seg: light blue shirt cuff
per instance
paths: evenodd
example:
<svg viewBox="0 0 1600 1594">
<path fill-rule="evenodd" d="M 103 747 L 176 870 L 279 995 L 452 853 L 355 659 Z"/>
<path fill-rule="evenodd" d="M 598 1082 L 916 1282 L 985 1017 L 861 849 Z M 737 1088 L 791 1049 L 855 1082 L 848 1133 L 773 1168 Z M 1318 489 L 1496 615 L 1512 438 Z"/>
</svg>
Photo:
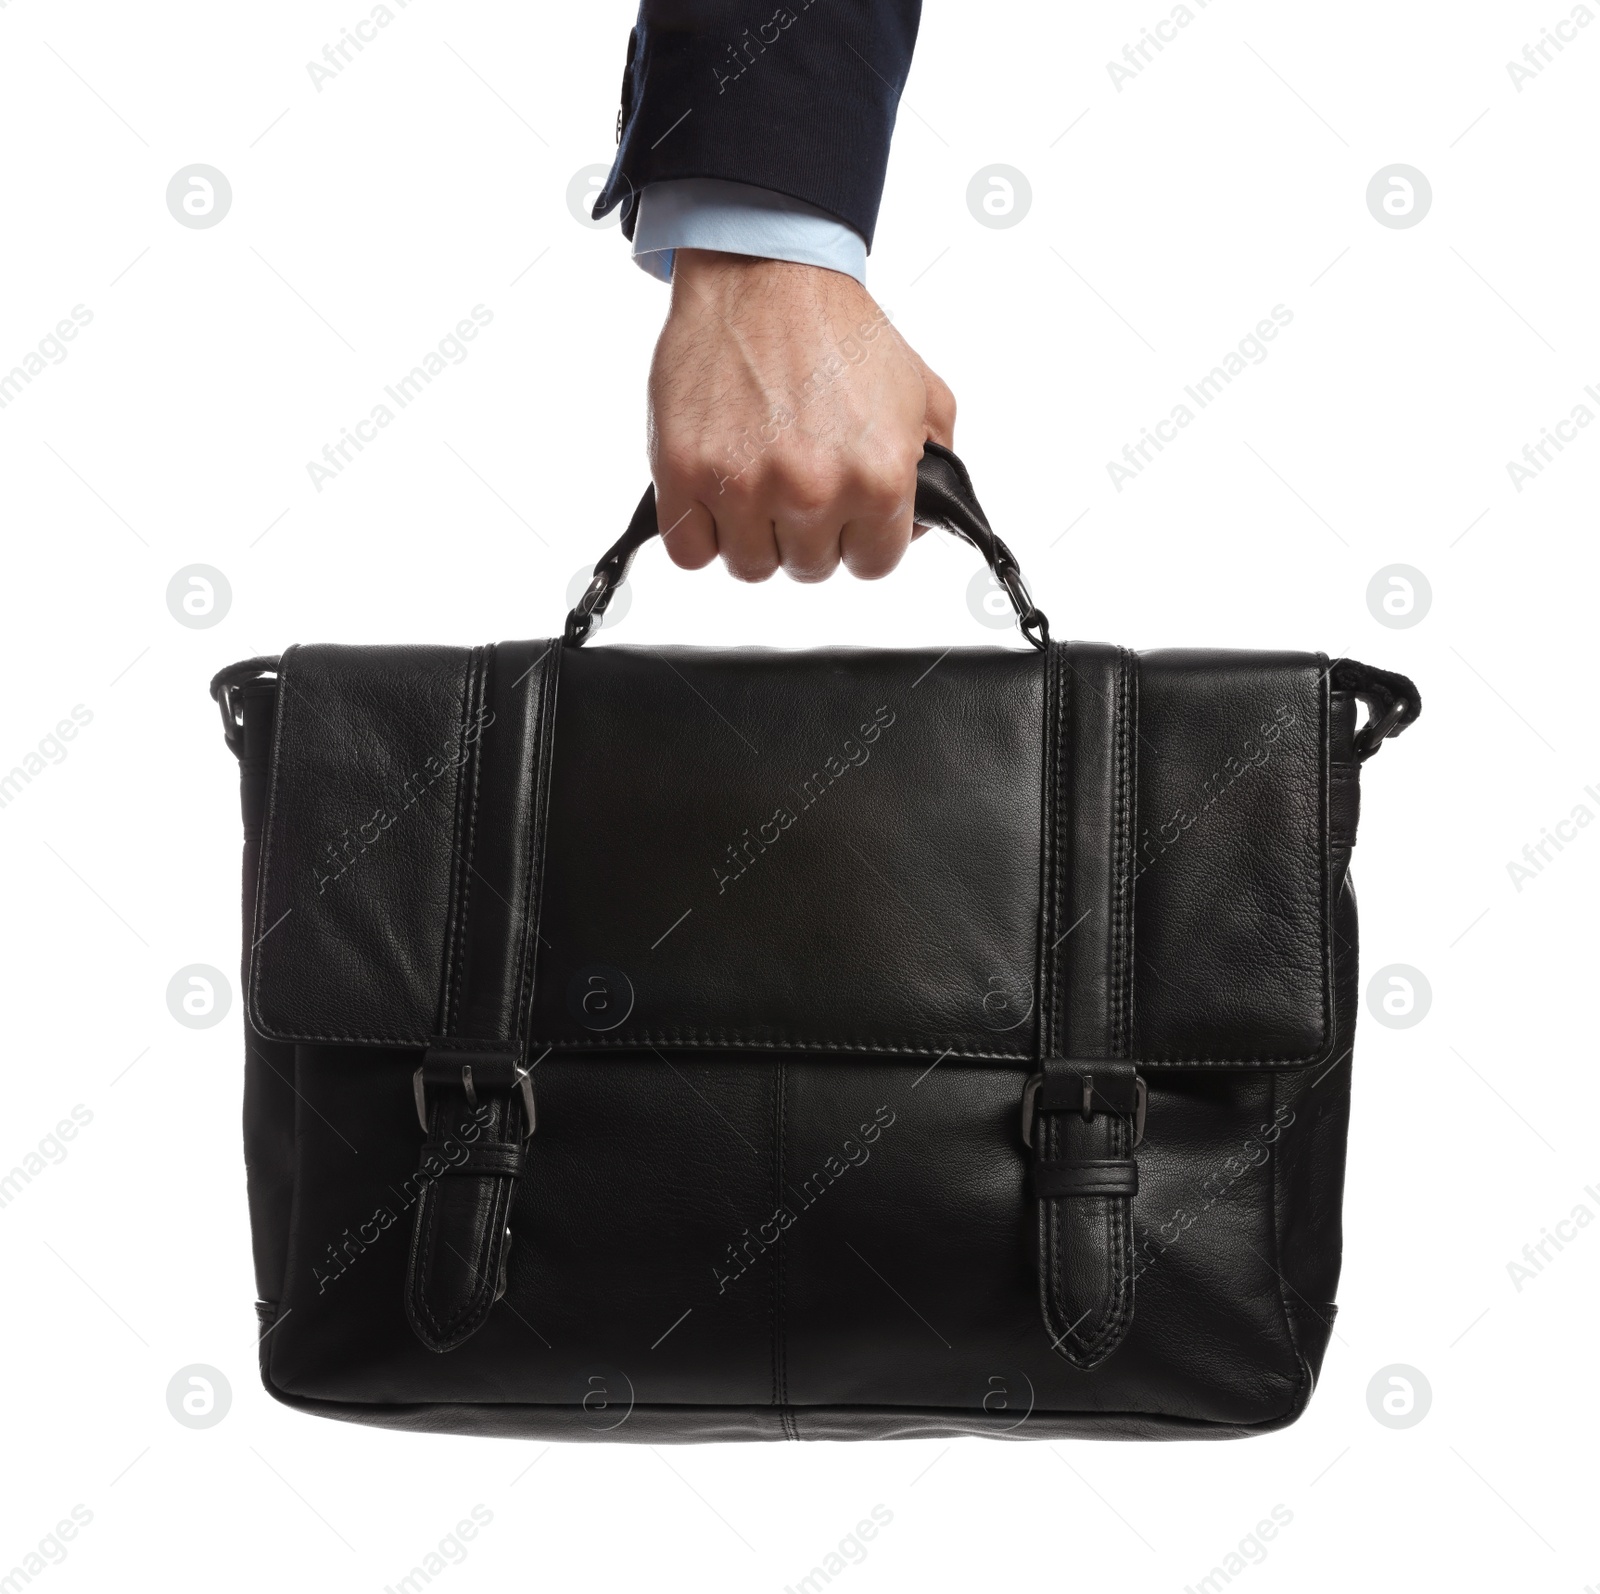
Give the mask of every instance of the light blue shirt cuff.
<svg viewBox="0 0 1600 1594">
<path fill-rule="evenodd" d="M 760 187 L 720 179 L 698 178 L 655 182 L 645 187 L 640 197 L 632 249 L 637 264 L 664 283 L 671 280 L 675 249 L 688 247 L 802 263 L 835 270 L 865 283 L 866 247 L 864 240 L 850 227 L 813 205 Z"/>
</svg>

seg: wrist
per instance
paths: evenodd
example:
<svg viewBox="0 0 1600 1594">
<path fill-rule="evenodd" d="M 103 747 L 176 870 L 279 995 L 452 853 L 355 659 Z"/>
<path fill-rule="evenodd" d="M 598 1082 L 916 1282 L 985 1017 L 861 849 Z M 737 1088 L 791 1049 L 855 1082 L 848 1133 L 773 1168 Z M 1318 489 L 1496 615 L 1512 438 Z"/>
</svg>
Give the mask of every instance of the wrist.
<svg viewBox="0 0 1600 1594">
<path fill-rule="evenodd" d="M 676 249 L 673 273 L 674 301 L 682 291 L 692 294 L 695 299 L 738 299 L 753 294 L 781 297 L 829 297 L 845 294 L 862 299 L 869 297 L 860 283 L 849 274 L 814 264 L 695 248 Z"/>
</svg>

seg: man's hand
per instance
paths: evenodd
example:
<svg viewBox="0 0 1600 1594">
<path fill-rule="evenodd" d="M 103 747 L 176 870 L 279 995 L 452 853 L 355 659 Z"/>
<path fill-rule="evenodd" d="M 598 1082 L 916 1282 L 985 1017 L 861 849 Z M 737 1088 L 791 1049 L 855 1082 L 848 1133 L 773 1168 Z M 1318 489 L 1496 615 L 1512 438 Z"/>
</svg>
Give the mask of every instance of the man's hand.
<svg viewBox="0 0 1600 1594">
<path fill-rule="evenodd" d="M 650 380 L 650 453 L 661 533 L 671 559 L 684 568 L 700 568 L 720 554 L 736 579 L 763 581 L 781 567 L 797 581 L 822 581 L 842 562 L 855 576 L 873 580 L 893 571 L 912 539 L 916 467 L 927 438 L 951 446 L 956 404 L 948 388 L 905 343 L 864 288 L 851 277 L 824 268 L 681 248 L 675 258 L 671 309 L 656 348 Z"/>
</svg>

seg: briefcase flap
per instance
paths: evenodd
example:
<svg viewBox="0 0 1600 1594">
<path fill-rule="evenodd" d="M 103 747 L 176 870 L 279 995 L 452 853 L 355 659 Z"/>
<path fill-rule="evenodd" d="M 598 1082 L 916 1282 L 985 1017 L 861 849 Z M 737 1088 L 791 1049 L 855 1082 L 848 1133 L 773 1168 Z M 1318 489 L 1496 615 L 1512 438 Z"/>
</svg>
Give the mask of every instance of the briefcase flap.
<svg viewBox="0 0 1600 1594">
<path fill-rule="evenodd" d="M 480 649 L 302 647 L 281 662 L 250 971 L 251 1020 L 273 1039 L 413 1047 L 447 1035 L 499 1041 L 524 1054 L 703 1051 L 1028 1061 L 1038 1056 L 1041 1002 L 1069 1011 L 1125 947 L 1131 986 L 1124 1050 L 1148 1066 L 1294 1066 L 1331 1055 L 1332 910 L 1349 842 L 1329 833 L 1330 768 L 1352 764 L 1353 706 L 1329 700 L 1326 659 L 1306 654 L 1178 653 L 1123 655 L 1114 715 L 1084 651 L 704 650 L 531 642 Z M 1105 720 L 1106 747 L 1072 727 Z M 1061 923 L 1061 902 L 1083 900 L 1080 922 Z"/>
</svg>

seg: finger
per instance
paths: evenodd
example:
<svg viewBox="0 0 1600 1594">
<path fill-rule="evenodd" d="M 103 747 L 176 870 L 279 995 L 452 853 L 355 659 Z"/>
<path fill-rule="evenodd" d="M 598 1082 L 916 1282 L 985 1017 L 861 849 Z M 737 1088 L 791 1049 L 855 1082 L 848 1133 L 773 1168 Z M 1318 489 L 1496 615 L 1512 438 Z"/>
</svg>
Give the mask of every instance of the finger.
<svg viewBox="0 0 1600 1594">
<path fill-rule="evenodd" d="M 658 529 L 669 558 L 681 568 L 695 570 L 710 564 L 717 557 L 718 547 L 715 522 L 707 507 L 696 498 L 684 498 L 680 492 L 657 486 L 657 511 Z"/>
<path fill-rule="evenodd" d="M 863 580 L 877 580 L 891 573 L 901 561 L 914 535 L 909 506 L 904 515 L 893 522 L 858 520 L 848 521 L 840 534 L 840 560 L 853 576 Z"/>
<path fill-rule="evenodd" d="M 781 512 L 775 523 L 775 537 L 783 570 L 791 579 L 804 584 L 814 584 L 827 580 L 839 567 L 841 530 L 837 513 L 823 520 L 814 515 L 798 516 Z"/>
<path fill-rule="evenodd" d="M 918 360 L 925 395 L 924 428 L 927 439 L 948 448 L 953 448 L 956 413 L 956 401 L 949 387 L 929 368 Z M 913 540 L 922 536 L 930 528 L 924 523 L 915 523 L 911 535 Z"/>
<path fill-rule="evenodd" d="M 875 580 L 890 573 L 898 564 L 912 540 L 915 486 L 915 463 L 908 460 L 892 473 L 883 468 L 861 480 L 853 496 L 852 511 L 840 534 L 840 560 L 857 579 Z"/>
<path fill-rule="evenodd" d="M 716 535 L 718 550 L 730 575 L 740 581 L 758 583 L 769 579 L 781 565 L 773 522 L 754 500 L 744 502 L 719 505 L 716 517 Z"/>
<path fill-rule="evenodd" d="M 841 528 L 846 516 L 849 482 L 832 461 L 791 458 L 774 462 L 763 488 L 770 505 L 781 565 L 789 578 L 808 585 L 826 580 L 838 569 Z"/>
<path fill-rule="evenodd" d="M 655 483 L 658 532 L 672 562 L 685 569 L 700 569 L 715 559 L 717 550 L 713 515 L 707 510 L 704 479 L 693 451 L 668 446 L 668 441 L 653 433 L 650 448 L 652 475 Z"/>
</svg>

